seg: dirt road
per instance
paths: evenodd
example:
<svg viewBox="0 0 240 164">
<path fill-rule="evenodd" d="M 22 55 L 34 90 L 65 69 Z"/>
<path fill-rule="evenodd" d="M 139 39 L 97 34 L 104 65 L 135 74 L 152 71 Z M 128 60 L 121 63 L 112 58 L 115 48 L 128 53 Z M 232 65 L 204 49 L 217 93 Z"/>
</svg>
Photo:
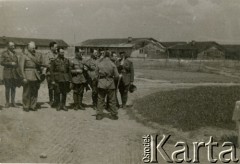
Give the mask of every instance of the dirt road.
<svg viewBox="0 0 240 164">
<path fill-rule="evenodd" d="M 154 130 L 136 122 L 135 120 L 131 120 L 124 110 L 119 110 L 119 115 L 120 119 L 117 121 L 113 121 L 107 118 L 100 121 L 95 121 L 95 111 L 88 106 L 85 111 L 79 111 L 69 110 L 68 112 L 62 111 L 57 112 L 55 109 L 50 108 L 47 103 L 48 99 L 46 86 L 45 84 L 41 86 L 39 94 L 39 101 L 42 105 L 42 108 L 36 112 L 25 113 L 21 108 L 3 109 L 0 112 L 0 142 L 0 162 L 33 162 L 66 163 L 140 163 L 142 154 L 141 139 L 142 135 L 154 132 Z M 91 104 L 90 97 L 90 93 L 87 93 L 84 99 L 84 103 Z M 17 102 L 21 102 L 21 97 L 22 89 L 17 89 Z M 43 159 L 39 157 L 42 153 L 46 154 L 47 158 Z M 68 97 L 68 103 L 72 103 L 72 98 L 70 94 Z M 1 85 L 1 95 L 3 98 L 3 88 Z M 5 99 L 1 99 L 1 104 L 5 103 Z"/>
<path fill-rule="evenodd" d="M 85 111 L 79 111 L 69 110 L 68 112 L 62 111 L 57 112 L 55 109 L 50 108 L 47 103 L 48 99 L 46 84 L 43 84 L 40 89 L 39 96 L 39 101 L 42 105 L 42 109 L 35 112 L 24 113 L 21 108 L 4 109 L 0 110 L 0 162 L 15 162 L 24 163 L 29 162 L 33 163 L 37 162 L 46 163 L 67 163 L 102 164 L 122 164 L 124 163 L 129 164 L 142 163 L 141 160 L 143 151 L 142 142 L 142 136 L 150 133 L 159 132 L 159 129 L 154 129 L 143 125 L 130 118 L 125 110 L 119 110 L 119 120 L 115 121 L 105 118 L 100 121 L 95 121 L 95 112 L 91 107 L 87 107 Z M 137 79 L 136 84 L 139 90 L 131 95 L 130 104 L 132 100 L 160 90 L 165 90 L 195 86 L 199 84 L 173 84 L 162 81 L 158 81 L 142 79 Z M 85 94 L 84 101 L 85 104 L 91 104 L 90 96 L 90 92 Z M 17 102 L 21 103 L 21 97 L 22 89 L 17 89 Z M 4 95 L 4 89 L 1 85 L 1 104 L 5 104 Z M 42 153 L 46 154 L 48 158 L 39 158 Z M 70 93 L 68 99 L 68 103 L 72 103 L 72 98 Z M 224 83 L 220 85 L 233 85 Z"/>
</svg>

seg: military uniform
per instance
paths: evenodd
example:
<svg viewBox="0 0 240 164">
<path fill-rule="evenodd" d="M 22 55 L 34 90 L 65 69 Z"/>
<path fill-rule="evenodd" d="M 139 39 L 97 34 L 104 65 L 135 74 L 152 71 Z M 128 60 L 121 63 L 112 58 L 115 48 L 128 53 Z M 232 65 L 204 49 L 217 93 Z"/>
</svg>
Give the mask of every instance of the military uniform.
<svg viewBox="0 0 240 164">
<path fill-rule="evenodd" d="M 109 105 L 109 112 L 110 112 L 113 119 L 117 119 L 117 111 L 116 104 L 115 89 L 116 85 L 115 87 L 114 79 L 118 77 L 119 75 L 117 69 L 117 68 L 113 62 L 111 61 L 109 57 L 106 57 L 99 61 L 99 62 L 97 65 L 96 74 L 98 78 L 98 100 L 97 111 L 97 115 L 96 119 L 99 120 L 103 118 L 103 112 L 105 104 L 105 98 L 108 97 Z"/>
<path fill-rule="evenodd" d="M 12 106 L 15 106 L 15 100 L 16 86 L 20 86 L 19 83 L 19 76 L 17 71 L 18 61 L 18 57 L 16 53 L 14 52 L 9 51 L 11 50 L 7 50 L 2 53 L 0 61 L 1 65 L 4 67 L 3 72 L 3 79 L 5 87 L 5 93 L 6 103 L 6 107 L 8 107 L 10 106 L 9 102 L 10 96 L 10 92 L 11 94 L 11 100 Z"/>
<path fill-rule="evenodd" d="M 52 61 L 50 65 L 50 71 L 51 81 L 55 82 L 54 86 L 55 90 L 56 101 L 57 105 L 57 110 L 64 109 L 62 110 L 67 110 L 66 106 L 66 98 L 67 94 L 70 90 L 70 83 L 72 79 L 71 72 L 71 64 L 69 60 L 65 58 L 62 58 L 58 57 Z"/>
<path fill-rule="evenodd" d="M 52 85 L 52 83 L 50 75 L 50 65 L 51 61 L 55 59 L 57 56 L 57 54 L 56 54 L 51 51 L 50 51 L 46 53 L 45 58 L 45 64 L 47 68 L 46 71 L 46 78 L 48 86 L 49 100 L 51 106 L 57 105 L 56 104 L 56 103 L 54 91 L 54 85 Z"/>
<path fill-rule="evenodd" d="M 88 78 L 87 80 L 90 85 L 92 89 L 92 99 L 94 108 L 98 107 L 97 106 L 98 97 L 97 82 L 96 69 L 98 61 L 97 59 L 93 59 L 92 57 L 89 59 L 84 63 L 87 68 Z"/>
<path fill-rule="evenodd" d="M 116 88 L 115 96 L 116 98 L 116 107 L 119 108 L 120 107 L 117 95 L 117 91 L 118 79 L 115 79 L 114 81 Z M 108 111 L 109 107 L 109 99 L 107 96 L 106 104 L 106 108 Z M 116 59 L 110 58 L 113 63 L 117 66 L 118 60 Z"/>
<path fill-rule="evenodd" d="M 73 96 L 74 104 L 74 108 L 75 110 L 79 109 L 84 110 L 84 108 L 82 104 L 83 95 L 84 91 L 84 87 L 86 82 L 86 80 L 83 74 L 84 68 L 84 66 L 82 60 L 75 58 L 74 58 L 71 63 L 72 82 Z"/>
<path fill-rule="evenodd" d="M 37 53 L 33 54 L 26 50 L 23 55 L 20 56 L 19 63 L 19 67 L 20 75 L 22 79 L 26 79 L 28 81 L 24 84 L 23 85 L 23 95 L 22 97 L 23 107 L 25 111 L 32 110 L 36 110 L 37 101 L 38 95 L 38 91 L 40 87 L 41 78 L 40 76 L 39 69 L 43 62 L 42 55 L 39 53 Z"/>
<path fill-rule="evenodd" d="M 130 85 L 134 80 L 134 70 L 132 60 L 131 62 L 128 58 L 123 61 L 122 61 L 123 59 L 116 62 L 119 73 L 122 74 L 122 77 L 119 84 L 119 91 L 121 95 L 122 105 L 125 109 L 128 98 L 128 93 Z"/>
</svg>

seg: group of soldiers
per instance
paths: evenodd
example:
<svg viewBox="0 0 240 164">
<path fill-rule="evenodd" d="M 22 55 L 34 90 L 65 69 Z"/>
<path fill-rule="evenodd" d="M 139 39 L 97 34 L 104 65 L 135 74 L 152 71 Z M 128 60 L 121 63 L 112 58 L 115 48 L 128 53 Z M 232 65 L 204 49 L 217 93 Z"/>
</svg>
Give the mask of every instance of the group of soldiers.
<svg viewBox="0 0 240 164">
<path fill-rule="evenodd" d="M 94 50 L 89 59 L 83 60 L 83 55 L 84 51 L 80 49 L 75 55 L 73 59 L 66 58 L 64 49 L 59 47 L 56 42 L 51 42 L 49 45 L 50 51 L 44 55 L 36 50 L 36 46 L 34 42 L 29 42 L 26 49 L 21 53 L 15 53 L 15 45 L 12 41 L 8 42 L 7 50 L 2 53 L 0 63 L 4 67 L 3 72 L 3 79 L 5 87 L 6 108 L 13 107 L 17 107 L 15 101 L 16 87 L 20 87 L 23 86 L 23 91 L 22 98 L 23 110 L 27 112 L 31 110 L 36 111 L 39 107 L 37 104 L 38 92 L 41 83 L 46 79 L 48 85 L 49 103 L 52 107 L 58 110 L 68 110 L 66 103 L 67 94 L 73 89 L 74 110 L 83 110 L 85 109 L 82 102 L 85 89 L 92 89 L 92 95 L 93 107 L 96 111 L 96 119 L 99 120 L 103 119 L 103 110 L 107 109 L 110 114 L 110 118 L 114 120 L 118 120 L 118 108 L 126 108 L 129 89 L 133 86 L 134 74 L 133 63 L 128 58 L 128 54 L 125 52 L 119 52 L 120 59 L 116 53 L 107 50 L 101 51 Z M 118 90 L 121 96 L 122 105 L 120 106 L 117 96 Z"/>
</svg>

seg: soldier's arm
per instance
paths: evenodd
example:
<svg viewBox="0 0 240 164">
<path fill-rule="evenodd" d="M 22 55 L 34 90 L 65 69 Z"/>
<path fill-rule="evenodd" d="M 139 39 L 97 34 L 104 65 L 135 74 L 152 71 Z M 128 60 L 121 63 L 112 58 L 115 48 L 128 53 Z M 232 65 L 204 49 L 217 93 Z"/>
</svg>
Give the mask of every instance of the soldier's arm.
<svg viewBox="0 0 240 164">
<path fill-rule="evenodd" d="M 14 63 L 13 65 L 14 62 L 10 62 L 6 61 L 6 55 L 7 54 L 3 53 L 0 58 L 0 64 L 3 66 L 14 66 Z M 16 63 L 15 64 L 16 66 Z"/>
<path fill-rule="evenodd" d="M 70 78 L 70 83 L 72 80 L 72 75 L 71 70 L 73 66 L 72 62 L 68 59 L 68 65 L 69 63 L 68 69 L 69 69 L 68 73 Z"/>
<path fill-rule="evenodd" d="M 113 69 L 114 67 L 114 77 L 117 78 L 119 77 L 119 75 L 117 67 L 114 65 Z"/>
<path fill-rule="evenodd" d="M 39 63 L 41 66 L 42 67 L 46 67 L 45 58 L 44 60 L 44 56 L 41 52 L 39 55 Z"/>
<path fill-rule="evenodd" d="M 122 73 L 123 66 L 121 65 L 119 60 L 117 60 L 116 63 L 117 68 L 119 73 Z"/>
<path fill-rule="evenodd" d="M 73 60 L 69 60 L 69 69 L 72 74 L 81 73 L 82 73 L 82 70 L 78 69 L 75 69 L 74 65 L 74 61 Z"/>
<path fill-rule="evenodd" d="M 44 65 L 44 66 L 49 68 L 50 66 L 49 55 L 50 54 L 46 53 L 43 55 L 42 53 L 41 57 L 42 65 Z"/>
<path fill-rule="evenodd" d="M 130 75 L 131 73 L 130 77 L 130 81 L 133 82 L 134 80 L 134 69 L 133 64 L 134 63 L 130 62 Z"/>
<path fill-rule="evenodd" d="M 86 71 L 90 70 L 89 64 L 89 60 L 91 60 L 89 59 L 85 61 L 83 61 L 84 69 Z"/>
<path fill-rule="evenodd" d="M 95 62 L 91 62 L 89 66 L 90 70 L 91 71 L 95 71 L 96 69 L 96 63 Z"/>
<path fill-rule="evenodd" d="M 24 71 L 25 57 L 26 56 L 22 55 L 19 57 L 19 62 L 18 66 L 19 74 L 22 79 L 26 79 L 26 76 Z"/>
<path fill-rule="evenodd" d="M 39 71 L 41 71 L 42 74 L 46 74 L 46 67 L 43 55 L 42 53 L 37 54 L 40 55 L 38 57 Z"/>
<path fill-rule="evenodd" d="M 70 72 L 74 74 L 75 73 L 77 73 L 74 67 L 74 61 L 73 60 L 69 60 L 69 68 Z"/>
<path fill-rule="evenodd" d="M 95 73 L 97 80 L 99 76 L 99 67 L 97 66 L 95 70 Z"/>
<path fill-rule="evenodd" d="M 78 73 L 80 74 L 84 72 L 80 69 L 71 69 L 71 73 L 74 73 L 72 74 L 76 73 L 75 74 Z"/>
<path fill-rule="evenodd" d="M 54 70 L 55 66 L 54 61 L 53 59 L 50 63 L 50 67 L 49 68 L 51 81 L 54 82 L 55 81 L 54 76 Z"/>
<path fill-rule="evenodd" d="M 89 71 L 95 71 L 96 69 L 96 63 L 95 63 L 89 60 L 92 60 L 90 59 L 87 61 L 86 61 L 84 65 L 88 68 Z"/>
</svg>

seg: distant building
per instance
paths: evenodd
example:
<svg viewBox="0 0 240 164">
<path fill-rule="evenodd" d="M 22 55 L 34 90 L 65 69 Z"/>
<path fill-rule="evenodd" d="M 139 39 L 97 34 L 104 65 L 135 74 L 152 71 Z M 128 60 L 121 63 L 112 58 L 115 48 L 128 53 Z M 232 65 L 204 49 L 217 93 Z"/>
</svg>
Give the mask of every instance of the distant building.
<svg viewBox="0 0 240 164">
<path fill-rule="evenodd" d="M 240 60 L 240 45 L 222 45 L 226 50 L 226 59 L 236 60 Z"/>
<path fill-rule="evenodd" d="M 187 44 L 187 42 L 179 41 L 163 42 L 161 41 L 160 43 L 166 48 L 170 48 L 174 46 L 179 45 Z"/>
<path fill-rule="evenodd" d="M 169 58 L 192 59 L 224 59 L 225 57 L 225 48 L 219 44 L 213 41 L 205 42 L 201 42 L 191 41 L 193 42 L 183 44 L 179 44 L 168 48 L 168 50 Z"/>
<path fill-rule="evenodd" d="M 79 49 L 83 49 L 85 50 L 85 54 L 88 55 L 92 53 L 94 49 L 99 50 L 103 49 L 104 50 L 109 50 L 118 54 L 119 54 L 119 52 L 123 51 L 127 52 L 130 56 L 130 57 L 139 58 L 143 58 L 147 56 L 149 58 L 165 58 L 165 47 L 158 41 L 152 38 L 136 38 L 128 37 L 130 38 L 125 38 L 119 39 L 121 38 L 101 39 L 93 39 L 87 40 L 76 46 L 76 51 L 79 51 Z"/>
<path fill-rule="evenodd" d="M 31 38 L 27 38 L 11 37 L 7 37 L 4 36 L 0 37 L 0 53 L 6 49 L 6 46 L 9 41 L 13 41 L 15 44 L 17 53 L 18 52 L 23 52 L 27 45 L 30 41 L 34 41 L 35 42 L 37 47 L 40 52 L 44 53 L 48 51 L 49 51 L 49 43 L 53 41 L 57 42 L 58 46 L 64 48 L 65 50 L 68 46 L 68 45 L 65 41 L 58 39 L 47 39 Z"/>
</svg>

